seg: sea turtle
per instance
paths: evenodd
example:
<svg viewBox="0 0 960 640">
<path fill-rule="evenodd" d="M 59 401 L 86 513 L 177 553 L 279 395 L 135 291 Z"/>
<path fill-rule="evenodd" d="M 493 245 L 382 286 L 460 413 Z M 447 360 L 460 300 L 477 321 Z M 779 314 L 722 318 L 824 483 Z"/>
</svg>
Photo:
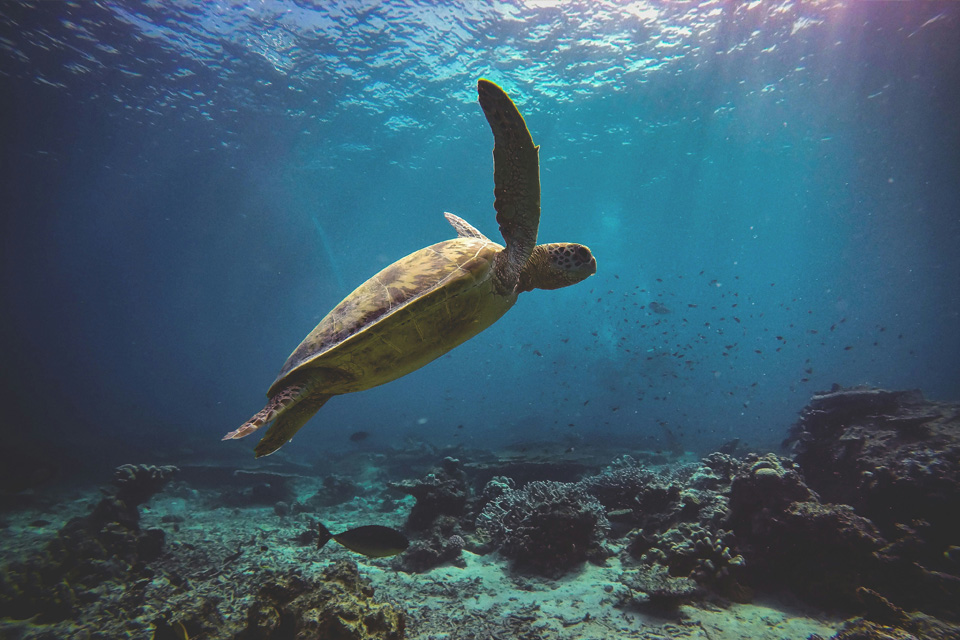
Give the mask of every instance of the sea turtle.
<svg viewBox="0 0 960 640">
<path fill-rule="evenodd" d="M 449 212 L 444 215 L 457 231 L 458 237 L 418 250 L 385 268 L 347 296 L 317 326 L 292 353 L 267 393 L 268 404 L 242 426 L 226 435 L 223 440 L 241 438 L 274 421 L 254 450 L 257 458 L 278 450 L 333 396 L 368 389 L 391 381 L 422 367 L 490 326 L 514 305 L 519 294 L 534 289 L 556 289 L 582 281 L 596 272 L 596 262 L 587 246 L 571 243 L 536 244 L 540 213 L 539 153 L 519 111 L 504 91 L 494 83 L 481 78 L 478 83 L 479 102 L 494 135 L 495 210 L 506 247 L 493 242 L 467 222 Z"/>
</svg>

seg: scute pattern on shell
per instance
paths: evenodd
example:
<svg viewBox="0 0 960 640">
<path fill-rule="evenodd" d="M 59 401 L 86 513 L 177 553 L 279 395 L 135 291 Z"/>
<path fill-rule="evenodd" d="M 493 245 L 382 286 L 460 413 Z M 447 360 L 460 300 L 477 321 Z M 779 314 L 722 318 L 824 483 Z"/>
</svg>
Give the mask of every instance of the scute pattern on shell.
<svg viewBox="0 0 960 640">
<path fill-rule="evenodd" d="M 474 272 L 485 267 L 502 246 L 484 239 L 470 238 L 458 238 L 438 243 L 415 252 L 390 265 L 358 287 L 327 315 L 293 352 L 280 372 L 274 387 L 290 373 L 305 363 L 332 349 L 346 340 L 372 326 L 416 299 L 440 288 L 459 272 Z"/>
</svg>

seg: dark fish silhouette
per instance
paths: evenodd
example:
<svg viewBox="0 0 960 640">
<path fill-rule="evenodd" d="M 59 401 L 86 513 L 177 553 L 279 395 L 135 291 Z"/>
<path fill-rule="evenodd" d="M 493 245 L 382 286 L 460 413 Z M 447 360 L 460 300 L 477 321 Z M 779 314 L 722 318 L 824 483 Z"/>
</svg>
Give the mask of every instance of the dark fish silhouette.
<svg viewBox="0 0 960 640">
<path fill-rule="evenodd" d="M 658 314 L 668 314 L 672 311 L 664 305 L 658 302 L 654 301 L 649 303 L 648 307 L 653 311 Z"/>
<path fill-rule="evenodd" d="M 349 437 L 350 440 L 354 442 L 360 442 L 368 438 L 370 434 L 363 430 L 352 433 Z"/>
<path fill-rule="evenodd" d="M 334 535 L 320 522 L 317 549 L 320 550 L 332 538 L 340 544 L 350 550 L 370 557 L 384 557 L 396 555 L 403 552 L 409 545 L 408 539 L 401 533 L 394 529 L 379 525 L 367 525 L 356 528 Z"/>
<path fill-rule="evenodd" d="M 721 453 L 729 455 L 732 455 L 737 448 L 740 442 L 740 438 L 735 438 L 723 444 L 718 450 Z"/>
</svg>

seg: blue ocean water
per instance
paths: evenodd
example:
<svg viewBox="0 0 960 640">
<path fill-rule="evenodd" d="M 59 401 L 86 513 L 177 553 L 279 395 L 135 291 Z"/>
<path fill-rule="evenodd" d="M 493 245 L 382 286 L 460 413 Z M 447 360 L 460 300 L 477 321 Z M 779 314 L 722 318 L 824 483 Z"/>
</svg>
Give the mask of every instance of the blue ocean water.
<svg viewBox="0 0 960 640">
<path fill-rule="evenodd" d="M 813 392 L 837 383 L 920 389 L 933 399 L 960 399 L 960 6 L 947 2 L 501 2 L 275 2 L 65 2 L 0 4 L 0 75 L 2 103 L 4 442 L 17 461 L 55 460 L 66 469 L 135 461 L 252 457 L 252 439 L 221 444 L 220 437 L 263 407 L 265 392 L 288 355 L 329 309 L 374 272 L 410 252 L 453 236 L 441 213 L 453 211 L 496 239 L 490 131 L 476 102 L 476 79 L 488 77 L 510 92 L 541 149 L 541 242 L 576 241 L 592 247 L 599 273 L 573 288 L 527 293 L 501 322 L 425 368 L 385 387 L 333 399 L 279 456 L 309 463 L 354 447 L 502 446 L 525 442 L 707 452 L 736 437 L 754 449 L 775 448 Z M 347 437 L 360 429 L 372 435 L 359 446 Z"/>
</svg>

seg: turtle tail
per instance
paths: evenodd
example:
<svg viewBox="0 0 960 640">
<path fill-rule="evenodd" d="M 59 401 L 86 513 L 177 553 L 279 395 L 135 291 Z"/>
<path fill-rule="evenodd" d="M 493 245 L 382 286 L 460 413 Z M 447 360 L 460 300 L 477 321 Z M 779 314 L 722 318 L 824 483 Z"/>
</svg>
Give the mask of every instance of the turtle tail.
<svg viewBox="0 0 960 640">
<path fill-rule="evenodd" d="M 271 398 L 265 407 L 237 429 L 225 435 L 221 440 L 239 439 L 251 434 L 279 417 L 294 405 L 303 399 L 310 389 L 307 384 L 289 385 Z"/>
</svg>

